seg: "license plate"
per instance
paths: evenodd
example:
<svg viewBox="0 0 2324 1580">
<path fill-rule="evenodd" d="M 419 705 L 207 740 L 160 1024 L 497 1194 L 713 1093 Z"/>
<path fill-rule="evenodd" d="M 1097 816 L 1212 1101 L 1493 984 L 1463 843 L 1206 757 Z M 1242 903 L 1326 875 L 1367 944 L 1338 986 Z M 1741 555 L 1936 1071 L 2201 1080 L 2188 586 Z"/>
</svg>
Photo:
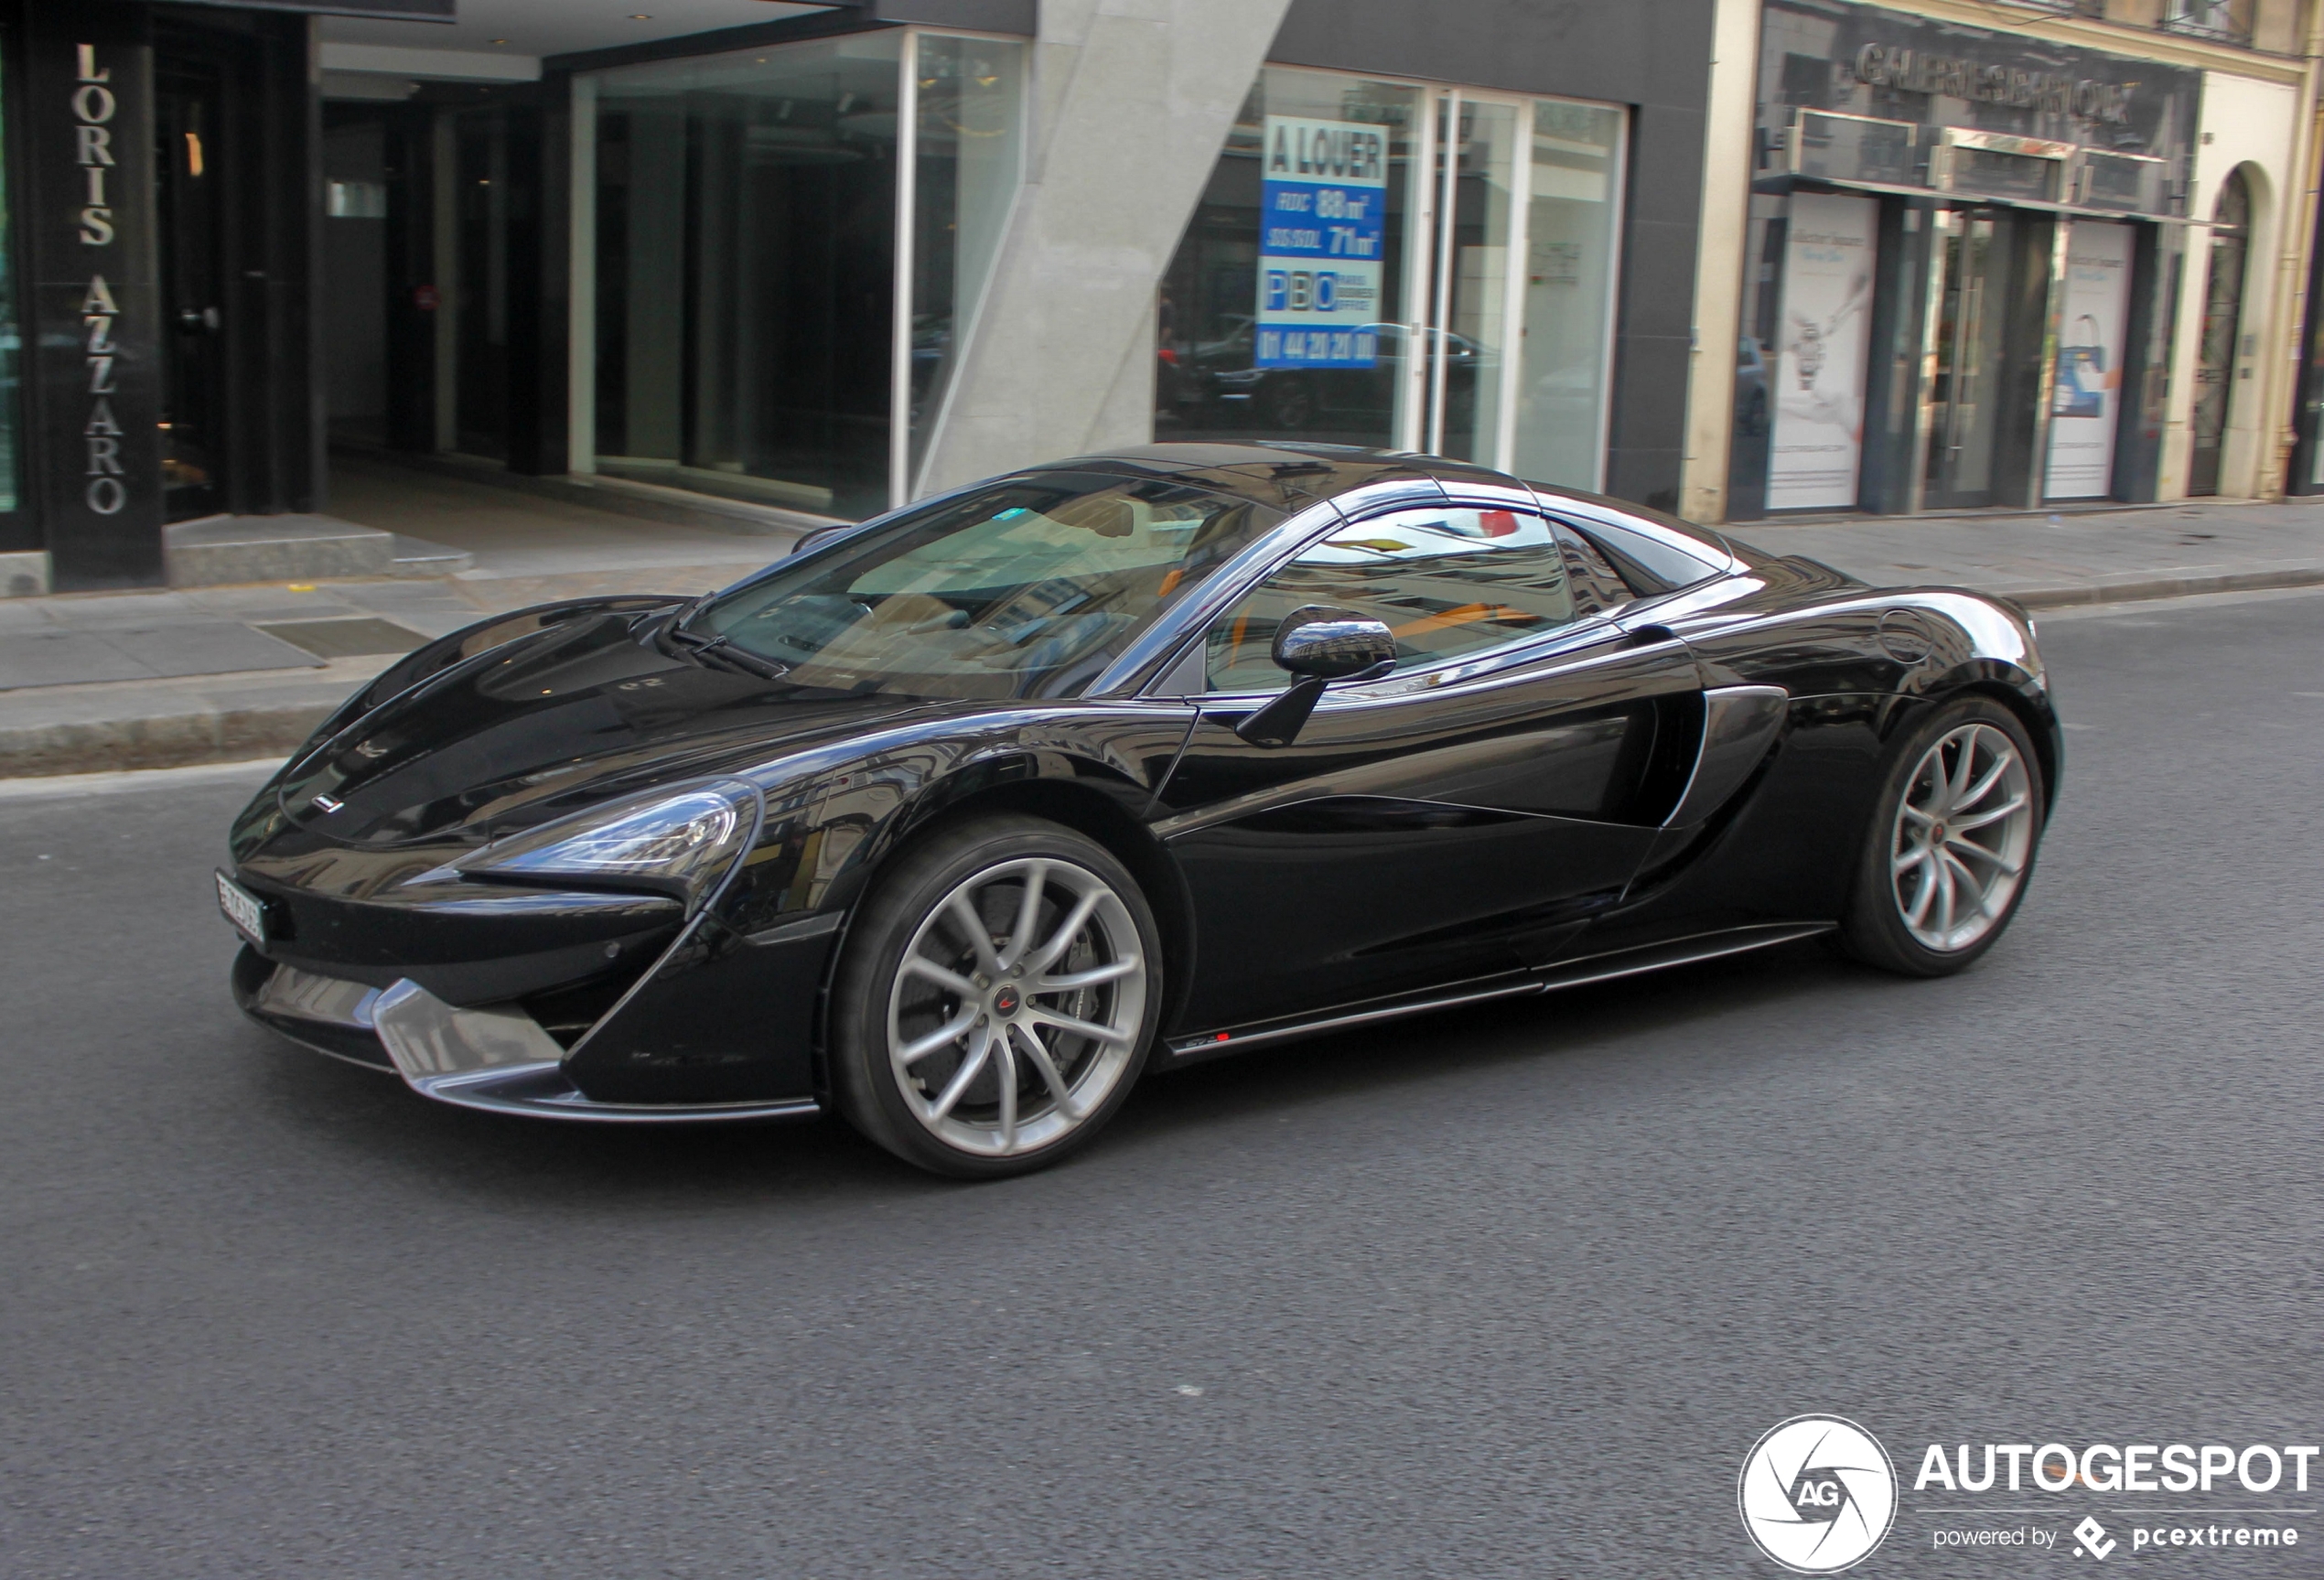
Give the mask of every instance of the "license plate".
<svg viewBox="0 0 2324 1580">
<path fill-rule="evenodd" d="M 263 945 L 265 941 L 264 910 L 261 900 L 221 874 L 215 876 L 220 908 L 226 918 L 253 943 Z"/>
</svg>

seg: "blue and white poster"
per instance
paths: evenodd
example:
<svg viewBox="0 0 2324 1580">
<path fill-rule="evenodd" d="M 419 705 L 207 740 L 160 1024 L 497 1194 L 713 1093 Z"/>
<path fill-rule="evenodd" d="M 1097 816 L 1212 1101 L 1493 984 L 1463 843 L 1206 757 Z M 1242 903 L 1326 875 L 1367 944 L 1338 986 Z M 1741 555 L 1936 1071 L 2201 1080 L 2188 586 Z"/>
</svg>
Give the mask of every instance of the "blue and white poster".
<svg viewBox="0 0 2324 1580">
<path fill-rule="evenodd" d="M 1376 365 L 1384 252 L 1388 131 L 1369 124 L 1269 115 L 1265 116 L 1254 360 L 1259 368 L 1371 369 Z"/>
</svg>

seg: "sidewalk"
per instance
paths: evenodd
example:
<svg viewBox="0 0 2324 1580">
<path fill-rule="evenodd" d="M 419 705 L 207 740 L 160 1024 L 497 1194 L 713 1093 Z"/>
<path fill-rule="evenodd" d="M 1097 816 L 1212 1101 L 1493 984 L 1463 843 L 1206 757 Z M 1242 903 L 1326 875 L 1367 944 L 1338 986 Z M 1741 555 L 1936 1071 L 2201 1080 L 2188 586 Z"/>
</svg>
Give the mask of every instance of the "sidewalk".
<svg viewBox="0 0 2324 1580">
<path fill-rule="evenodd" d="M 487 615 L 562 597 L 634 592 L 698 592 L 732 581 L 788 552 L 790 534 L 664 523 L 553 501 L 486 483 L 335 457 L 332 515 L 442 547 L 451 575 L 0 601 L 0 778 L 167 767 L 283 755 L 350 692 L 410 649 Z M 2268 504 L 2211 502 L 2070 514 L 1863 520 L 1742 524 L 1735 535 L 1774 554 L 1807 555 L 1880 586 L 1965 585 L 2042 607 L 2324 583 L 2324 498 Z"/>
<path fill-rule="evenodd" d="M 447 575 L 0 600 L 0 778 L 181 766 L 280 755 L 294 747 L 336 704 L 404 652 L 488 615 L 562 598 L 633 592 L 699 593 L 739 578 L 787 553 L 794 534 L 666 523 L 539 499 L 510 489 L 335 455 L 330 516 L 397 533 L 462 568 Z"/>
<path fill-rule="evenodd" d="M 1774 554 L 1806 555 L 1880 586 L 1959 585 L 2008 597 L 2037 608 L 2262 588 L 2324 585 L 2324 495 L 2273 502 L 2209 501 L 2058 514 L 1864 519 L 1787 524 L 1757 522 L 1737 525 L 1734 535 Z"/>
</svg>

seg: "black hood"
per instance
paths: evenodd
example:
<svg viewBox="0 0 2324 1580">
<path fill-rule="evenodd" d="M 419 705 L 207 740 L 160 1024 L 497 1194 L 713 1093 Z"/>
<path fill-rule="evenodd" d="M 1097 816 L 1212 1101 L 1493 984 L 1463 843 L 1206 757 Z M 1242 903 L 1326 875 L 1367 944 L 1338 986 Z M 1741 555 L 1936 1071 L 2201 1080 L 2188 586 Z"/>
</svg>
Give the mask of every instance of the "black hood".
<svg viewBox="0 0 2324 1580">
<path fill-rule="evenodd" d="M 668 615 L 610 610 L 575 617 L 479 655 L 365 714 L 298 761 L 277 787 L 282 814 L 300 828 L 336 843 L 376 846 L 455 838 L 480 842 L 621 793 L 745 768 L 790 746 L 846 736 L 923 704 L 911 698 L 820 694 L 719 666 L 714 659 L 667 650 L 652 640 Z"/>
</svg>

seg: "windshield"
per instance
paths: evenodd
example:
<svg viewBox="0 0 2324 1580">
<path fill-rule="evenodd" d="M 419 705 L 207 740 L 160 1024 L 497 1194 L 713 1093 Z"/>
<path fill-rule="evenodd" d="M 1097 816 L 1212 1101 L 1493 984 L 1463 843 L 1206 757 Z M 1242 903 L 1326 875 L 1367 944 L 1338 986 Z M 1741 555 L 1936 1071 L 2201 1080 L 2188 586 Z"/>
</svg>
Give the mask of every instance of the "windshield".
<svg viewBox="0 0 2324 1580">
<path fill-rule="evenodd" d="M 1089 683 L 1141 629 L 1283 518 L 1265 507 L 1169 481 L 1081 473 L 1045 473 L 1003 480 L 947 500 L 773 571 L 715 599 L 685 623 L 688 635 L 721 638 L 758 659 L 786 666 L 791 684 L 848 693 L 994 699 L 1073 695 Z"/>
</svg>

